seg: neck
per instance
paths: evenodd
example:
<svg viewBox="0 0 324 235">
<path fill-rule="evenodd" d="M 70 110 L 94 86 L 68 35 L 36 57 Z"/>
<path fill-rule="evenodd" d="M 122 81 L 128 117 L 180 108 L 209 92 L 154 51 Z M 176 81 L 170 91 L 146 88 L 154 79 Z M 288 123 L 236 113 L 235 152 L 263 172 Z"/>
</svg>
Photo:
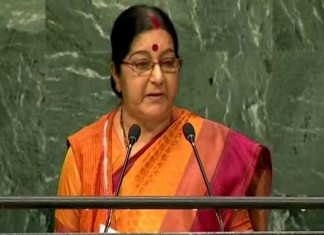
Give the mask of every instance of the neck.
<svg viewBox="0 0 324 235">
<path fill-rule="evenodd" d="M 121 106 L 119 111 L 120 113 L 120 124 L 123 132 L 125 145 L 126 144 L 127 146 L 127 138 L 128 132 L 130 128 L 133 124 L 138 124 L 141 128 L 141 135 L 139 139 L 139 142 L 143 144 L 147 143 L 158 134 L 168 126 L 172 123 L 172 110 L 165 118 L 161 120 L 141 120 L 135 117 L 128 113 L 126 109 Z M 125 142 L 125 138 L 126 136 L 126 140 Z"/>
</svg>

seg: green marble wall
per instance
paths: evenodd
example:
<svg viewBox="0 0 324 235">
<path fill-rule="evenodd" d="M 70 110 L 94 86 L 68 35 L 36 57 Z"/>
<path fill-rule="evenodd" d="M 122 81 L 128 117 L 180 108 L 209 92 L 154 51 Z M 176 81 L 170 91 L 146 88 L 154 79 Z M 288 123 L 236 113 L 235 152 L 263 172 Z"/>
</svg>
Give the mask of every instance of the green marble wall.
<svg viewBox="0 0 324 235">
<path fill-rule="evenodd" d="M 113 20 L 123 9 L 135 2 L 155 4 L 165 9 L 174 21 L 180 37 L 180 53 L 185 61 L 181 76 L 181 87 L 177 103 L 211 119 L 221 122 L 269 146 L 273 154 L 273 196 L 324 196 L 324 144 L 324 97 L 322 93 L 324 86 L 324 0 L 183 0 L 110 1 L 102 0 L 0 0 L 0 196 L 55 195 L 60 169 L 66 150 L 66 137 L 86 124 L 91 122 L 113 108 L 118 102 L 110 89 L 108 64 L 110 59 L 109 34 Z M 52 210 L 2 210 L 0 214 L 0 232 L 43 232 L 52 230 Z M 271 230 L 324 230 L 324 212 L 315 210 L 306 211 L 274 210 L 271 216 Z"/>
</svg>

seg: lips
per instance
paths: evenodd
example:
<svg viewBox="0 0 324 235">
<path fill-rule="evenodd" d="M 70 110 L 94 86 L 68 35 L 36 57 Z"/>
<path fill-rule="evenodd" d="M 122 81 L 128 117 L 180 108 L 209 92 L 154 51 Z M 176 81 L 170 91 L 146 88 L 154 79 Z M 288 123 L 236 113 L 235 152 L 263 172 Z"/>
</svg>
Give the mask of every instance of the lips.
<svg viewBox="0 0 324 235">
<path fill-rule="evenodd" d="M 146 99 L 147 98 L 152 101 L 155 102 L 162 102 L 164 99 L 164 93 L 150 93 L 146 95 Z"/>
<path fill-rule="evenodd" d="M 162 93 L 150 93 L 146 96 L 159 97 L 157 96 L 161 96 L 164 94 Z"/>
</svg>

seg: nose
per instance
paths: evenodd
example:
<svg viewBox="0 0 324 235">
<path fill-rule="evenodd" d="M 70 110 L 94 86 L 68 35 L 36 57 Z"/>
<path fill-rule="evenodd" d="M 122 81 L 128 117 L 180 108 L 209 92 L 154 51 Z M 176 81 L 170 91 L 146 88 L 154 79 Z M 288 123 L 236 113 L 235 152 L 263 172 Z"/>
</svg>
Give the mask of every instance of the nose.
<svg viewBox="0 0 324 235">
<path fill-rule="evenodd" d="M 160 65 L 157 63 L 154 64 L 150 77 L 150 80 L 155 83 L 158 84 L 162 84 L 163 82 L 163 73 L 162 73 Z"/>
</svg>

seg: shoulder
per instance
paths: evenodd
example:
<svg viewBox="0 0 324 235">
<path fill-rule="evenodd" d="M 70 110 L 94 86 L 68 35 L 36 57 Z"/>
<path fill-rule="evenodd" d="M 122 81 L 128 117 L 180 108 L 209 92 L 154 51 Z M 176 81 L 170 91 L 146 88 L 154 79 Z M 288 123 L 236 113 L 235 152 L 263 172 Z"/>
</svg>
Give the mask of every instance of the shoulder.
<svg viewBox="0 0 324 235">
<path fill-rule="evenodd" d="M 102 144 L 103 138 L 104 128 L 105 124 L 109 118 L 110 113 L 104 115 L 96 121 L 84 127 L 80 130 L 74 134 L 68 137 L 68 146 L 72 149 L 75 160 L 81 175 L 85 172 L 84 167 L 91 167 L 92 165 L 96 166 L 103 148 Z M 92 163 L 90 164 L 83 164 L 83 162 Z"/>
<path fill-rule="evenodd" d="M 105 124 L 108 119 L 108 115 L 110 114 L 106 114 L 102 116 L 99 119 L 88 125 L 84 127 L 75 133 L 68 137 L 68 144 L 70 145 L 73 143 L 78 142 L 82 142 L 91 141 L 95 138 L 101 138 L 103 133 L 103 129 Z"/>
<path fill-rule="evenodd" d="M 223 124 L 219 122 L 202 117 L 199 115 L 195 113 L 185 109 L 179 109 L 179 110 L 190 113 L 188 121 L 193 124 L 194 128 L 196 131 L 197 135 L 206 136 L 204 137 L 211 138 L 215 137 L 219 138 L 221 137 L 225 140 L 230 142 L 234 142 L 238 145 L 242 145 L 251 147 L 259 144 L 254 140 L 250 137 L 242 133 Z"/>
<path fill-rule="evenodd" d="M 231 130 L 230 128 L 216 121 L 215 121 L 202 117 L 198 114 L 188 110 L 184 110 L 189 113 L 188 123 L 189 121 L 193 126 L 197 134 L 205 136 L 213 137 L 221 135 L 225 137 Z"/>
</svg>

